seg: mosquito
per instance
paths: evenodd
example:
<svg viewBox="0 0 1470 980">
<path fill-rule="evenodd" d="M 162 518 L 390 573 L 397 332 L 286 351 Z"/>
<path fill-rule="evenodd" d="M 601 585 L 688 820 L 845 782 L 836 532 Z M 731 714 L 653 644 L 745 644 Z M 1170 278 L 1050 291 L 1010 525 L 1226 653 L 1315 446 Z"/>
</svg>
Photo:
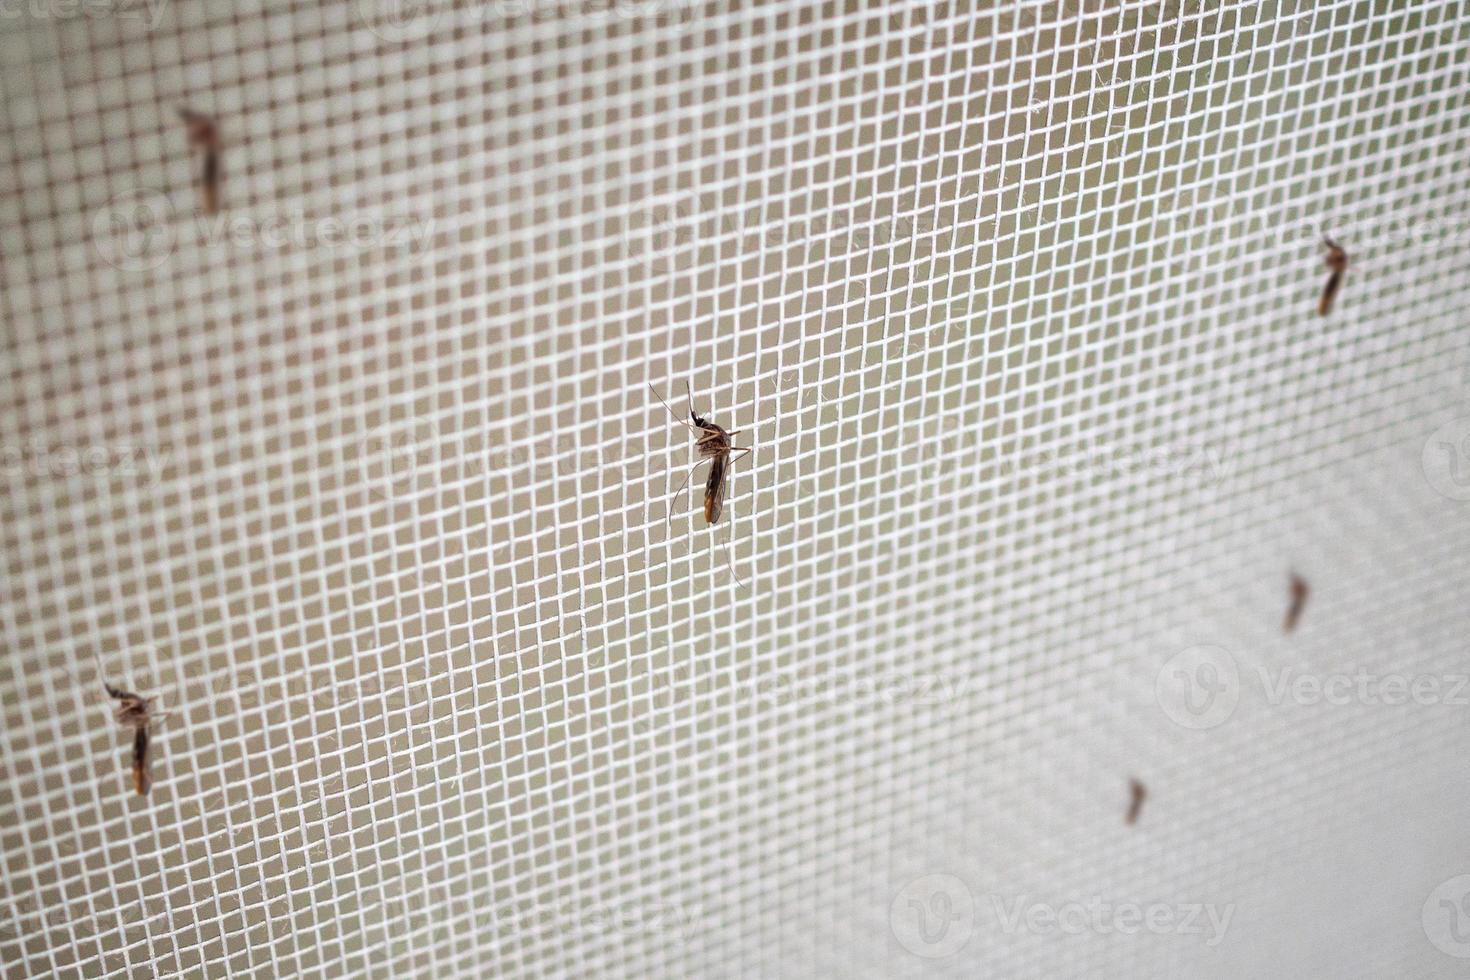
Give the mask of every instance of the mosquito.
<svg viewBox="0 0 1470 980">
<path fill-rule="evenodd" d="M 1290 577 L 1290 603 L 1283 624 L 1283 631 L 1288 634 L 1294 631 L 1306 604 L 1310 590 L 1307 582 L 1299 575 L 1292 573 Z"/>
<path fill-rule="evenodd" d="M 189 146 L 202 155 L 203 167 L 199 185 L 201 207 L 205 214 L 214 215 L 218 209 L 218 197 L 220 145 L 217 125 L 212 118 L 185 108 L 179 108 L 178 113 L 186 124 Z"/>
<path fill-rule="evenodd" d="M 1130 778 L 1129 782 L 1130 786 L 1131 800 L 1126 819 L 1128 825 L 1136 824 L 1143 804 L 1147 796 L 1147 789 L 1137 778 Z"/>
<path fill-rule="evenodd" d="M 734 446 L 730 439 L 744 430 L 727 431 L 717 424 L 698 415 L 693 408 L 692 393 L 686 380 L 685 384 L 689 410 L 690 421 L 682 420 L 650 383 L 650 390 L 668 410 L 674 419 L 697 433 L 695 447 L 700 458 L 675 492 L 676 497 L 686 489 L 695 468 L 707 459 L 710 463 L 704 494 L 704 514 L 707 525 L 714 525 L 721 515 L 730 465 L 735 461 L 752 452 L 753 448 Z M 735 572 L 727 549 L 727 560 L 732 574 L 741 587 L 745 587 Z M 665 523 L 671 532 L 672 508 L 668 508 Z"/>
<path fill-rule="evenodd" d="M 99 676 L 108 695 L 120 702 L 115 714 L 116 721 L 125 728 L 132 728 L 134 733 L 133 742 L 132 771 L 135 790 L 140 795 L 146 795 L 151 784 L 149 769 L 149 746 L 152 726 L 165 718 L 168 714 L 152 711 L 153 700 L 112 686 L 103 676 L 102 662 L 99 655 L 97 662 Z"/>
<path fill-rule="evenodd" d="M 1342 283 L 1349 261 L 1346 251 L 1323 233 L 1323 244 L 1328 251 L 1324 262 L 1331 272 L 1319 300 L 1319 316 L 1328 316 Z"/>
</svg>

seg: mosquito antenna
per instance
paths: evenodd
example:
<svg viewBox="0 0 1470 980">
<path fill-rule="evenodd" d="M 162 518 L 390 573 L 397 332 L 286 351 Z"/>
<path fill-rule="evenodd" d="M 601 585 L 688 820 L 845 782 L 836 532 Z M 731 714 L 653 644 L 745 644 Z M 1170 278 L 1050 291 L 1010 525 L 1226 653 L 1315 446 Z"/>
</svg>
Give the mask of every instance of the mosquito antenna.
<svg viewBox="0 0 1470 980">
<path fill-rule="evenodd" d="M 685 379 L 686 395 L 691 419 L 698 418 L 692 406 L 692 393 L 687 378 Z"/>
<path fill-rule="evenodd" d="M 98 679 L 102 684 L 110 696 L 117 696 L 117 690 L 108 682 L 106 672 L 99 653 L 94 648 L 93 653 L 96 666 Z"/>
<path fill-rule="evenodd" d="M 657 391 L 650 382 L 649 387 L 651 391 L 666 408 L 677 423 L 678 422 L 692 428 L 694 427 L 689 422 L 681 418 L 674 412 L 667 402 Z"/>
</svg>

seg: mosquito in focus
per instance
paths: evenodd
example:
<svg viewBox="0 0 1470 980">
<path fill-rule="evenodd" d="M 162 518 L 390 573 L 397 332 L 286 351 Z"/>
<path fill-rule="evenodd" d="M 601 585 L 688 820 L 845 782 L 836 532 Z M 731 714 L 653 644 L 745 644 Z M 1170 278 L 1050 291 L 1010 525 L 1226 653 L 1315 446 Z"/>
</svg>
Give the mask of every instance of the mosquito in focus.
<svg viewBox="0 0 1470 980">
<path fill-rule="evenodd" d="M 1331 271 L 1319 300 L 1318 314 L 1324 317 L 1328 315 L 1343 281 L 1348 264 L 1348 254 L 1337 244 L 1324 234 L 1322 243 L 1328 250 L 1325 259 L 1326 266 Z"/>
<path fill-rule="evenodd" d="M 1306 604 L 1310 590 L 1307 582 L 1299 575 L 1292 573 L 1290 577 L 1290 603 L 1283 624 L 1283 631 L 1288 634 L 1292 633 L 1295 629 Z"/>
<path fill-rule="evenodd" d="M 690 421 L 682 420 L 650 383 L 650 390 L 668 410 L 675 420 L 697 433 L 695 447 L 700 458 L 675 492 L 675 497 L 686 489 L 695 468 L 707 459 L 711 463 L 704 491 L 704 516 L 708 526 L 717 523 L 721 514 L 730 465 L 735 461 L 752 452 L 753 448 L 734 446 L 730 439 L 743 430 L 728 431 L 715 423 L 699 416 L 693 409 L 692 393 L 686 380 L 686 396 L 688 400 Z M 745 587 L 734 569 L 727 549 L 727 563 L 737 583 Z M 666 514 L 666 525 L 671 533 L 672 507 Z"/>
<path fill-rule="evenodd" d="M 185 108 L 179 108 L 178 113 L 187 126 L 187 136 L 190 147 L 202 156 L 202 172 L 199 183 L 201 208 L 205 214 L 212 215 L 218 212 L 218 198 L 220 145 L 217 125 L 212 118 Z"/>
<path fill-rule="evenodd" d="M 1130 778 L 1129 782 L 1130 786 L 1131 800 L 1125 821 L 1130 826 L 1136 824 L 1140 814 L 1142 806 L 1147 796 L 1147 789 L 1137 778 Z"/>
<path fill-rule="evenodd" d="M 149 754 L 151 730 L 152 726 L 167 717 L 166 713 L 157 713 L 152 710 L 152 699 L 114 687 L 104 678 L 101 660 L 97 658 L 99 676 L 108 695 L 120 702 L 115 714 L 116 721 L 125 728 L 130 728 L 134 731 L 133 742 L 132 767 L 134 787 L 138 795 L 146 795 L 151 784 L 149 768 L 150 758 Z"/>
</svg>

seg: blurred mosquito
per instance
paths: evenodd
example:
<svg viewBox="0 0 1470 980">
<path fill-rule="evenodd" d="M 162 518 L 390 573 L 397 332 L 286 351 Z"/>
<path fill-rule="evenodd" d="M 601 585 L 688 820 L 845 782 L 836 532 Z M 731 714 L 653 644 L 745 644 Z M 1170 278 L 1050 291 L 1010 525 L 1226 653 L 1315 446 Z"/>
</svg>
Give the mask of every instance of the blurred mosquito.
<svg viewBox="0 0 1470 980">
<path fill-rule="evenodd" d="M 709 460 L 710 466 L 704 493 L 704 514 L 707 524 L 714 525 L 721 515 L 730 465 L 735 461 L 752 452 L 752 448 L 734 446 L 730 439 L 744 430 L 728 431 L 713 422 L 699 416 L 693 409 L 692 393 L 686 380 L 686 395 L 688 402 L 690 421 L 682 420 L 650 383 L 650 390 L 668 410 L 675 420 L 697 433 L 695 447 L 700 458 L 675 492 L 676 497 L 687 488 L 691 476 L 700 463 Z M 727 546 L 727 563 L 737 583 L 745 587 L 733 567 Z M 666 525 L 671 533 L 672 507 L 666 513 Z"/>
<path fill-rule="evenodd" d="M 1142 806 L 1147 796 L 1147 789 L 1137 778 L 1129 778 L 1131 799 L 1126 818 L 1127 825 L 1135 825 L 1140 815 Z"/>
<path fill-rule="evenodd" d="M 1346 251 L 1324 234 L 1322 243 L 1328 250 L 1325 259 L 1326 266 L 1331 271 L 1319 300 L 1319 316 L 1328 316 L 1343 280 L 1349 261 Z"/>
<path fill-rule="evenodd" d="M 115 714 L 116 721 L 125 728 L 132 728 L 134 733 L 132 764 L 133 783 L 138 795 L 146 795 L 151 784 L 149 765 L 150 760 L 149 751 L 152 726 L 167 717 L 167 713 L 159 713 L 152 710 L 153 700 L 112 686 L 105 678 L 100 656 L 96 656 L 99 676 L 108 695 L 120 702 Z"/>
<path fill-rule="evenodd" d="M 1288 634 L 1294 631 L 1306 604 L 1310 590 L 1307 582 L 1299 575 L 1292 573 L 1290 577 L 1290 602 L 1283 625 L 1283 631 Z"/>
<path fill-rule="evenodd" d="M 205 214 L 214 215 L 218 209 L 219 162 L 220 146 L 217 125 L 212 118 L 182 107 L 177 110 L 186 125 L 189 146 L 202 156 L 203 164 L 199 187 L 201 207 Z"/>
</svg>

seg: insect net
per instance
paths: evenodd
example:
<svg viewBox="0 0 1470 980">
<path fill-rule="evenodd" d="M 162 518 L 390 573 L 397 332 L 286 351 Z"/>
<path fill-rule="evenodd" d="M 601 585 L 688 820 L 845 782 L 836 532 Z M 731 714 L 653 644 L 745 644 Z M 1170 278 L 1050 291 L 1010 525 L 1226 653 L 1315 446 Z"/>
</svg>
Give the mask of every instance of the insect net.
<svg viewBox="0 0 1470 980">
<path fill-rule="evenodd" d="M 0 953 L 9 975 L 474 976 L 1458 976 L 1470 951 L 1465 576 L 1470 560 L 1470 391 L 1466 376 L 1467 14 L 1464 2 L 698 3 L 672 0 L 12 4 L 1 35 L 1 360 Z M 694 441 L 649 391 L 651 382 L 683 419 L 687 378 L 696 410 L 756 450 L 733 466 L 723 519 L 706 528 L 696 492 L 675 499 Z M 112 723 L 93 655 L 117 684 L 160 699 L 151 794 L 131 794 L 127 735 Z M 222 147 L 219 215 L 205 216 L 181 107 L 215 117 Z M 1352 261 L 1331 316 L 1316 316 L 1327 232 Z M 1296 631 L 1282 632 L 1293 572 L 1311 585 Z M 1125 824 L 1133 778 L 1148 789 L 1135 826 Z"/>
</svg>

